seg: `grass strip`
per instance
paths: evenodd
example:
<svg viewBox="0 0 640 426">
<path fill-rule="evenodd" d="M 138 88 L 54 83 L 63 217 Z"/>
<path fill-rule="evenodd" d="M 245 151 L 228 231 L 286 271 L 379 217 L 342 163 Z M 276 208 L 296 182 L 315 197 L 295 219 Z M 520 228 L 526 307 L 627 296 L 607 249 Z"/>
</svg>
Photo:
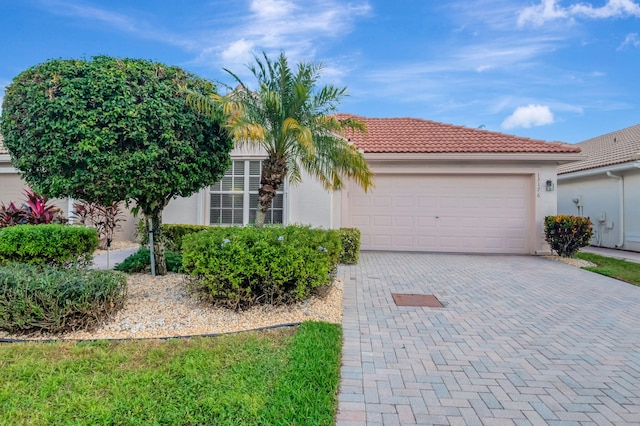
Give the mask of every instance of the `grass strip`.
<svg viewBox="0 0 640 426">
<path fill-rule="evenodd" d="M 590 253 L 577 253 L 574 257 L 589 261 L 597 265 L 596 267 L 585 267 L 584 269 L 610 277 L 638 286 L 640 286 L 640 263 L 630 262 L 625 260 L 606 257 Z"/>
<path fill-rule="evenodd" d="M 333 425 L 337 404 L 337 397 L 340 375 L 342 336 L 340 325 L 316 322 L 304 324 L 295 337 L 290 354 L 289 367 L 275 383 L 272 399 L 263 408 L 260 416 L 262 424 L 283 425 Z"/>
<path fill-rule="evenodd" d="M 321 323 L 304 323 L 299 327 L 216 337 L 166 340 L 33 343 L 0 344 L 0 424 L 22 425 L 88 425 L 103 424 L 136 425 L 154 424 L 169 425 L 194 425 L 207 424 L 230 425 L 286 424 L 298 424 L 332 424 L 335 412 L 339 370 L 341 333 L 339 326 Z"/>
</svg>

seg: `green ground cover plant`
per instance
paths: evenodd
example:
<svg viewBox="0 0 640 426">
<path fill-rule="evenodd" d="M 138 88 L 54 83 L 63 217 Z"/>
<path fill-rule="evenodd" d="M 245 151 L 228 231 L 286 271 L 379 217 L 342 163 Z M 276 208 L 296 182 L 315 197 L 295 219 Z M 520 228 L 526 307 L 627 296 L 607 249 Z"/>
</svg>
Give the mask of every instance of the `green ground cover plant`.
<svg viewBox="0 0 640 426">
<path fill-rule="evenodd" d="M 143 247 L 128 257 L 122 262 L 115 266 L 115 270 L 127 273 L 139 273 L 148 272 L 150 269 L 150 250 Z M 180 254 L 172 251 L 166 250 L 165 253 L 167 269 L 168 271 L 177 273 L 182 272 L 182 259 Z"/>
<path fill-rule="evenodd" d="M 121 273 L 113 271 L 73 269 L 58 269 L 46 266 L 38 266 L 14 263 L 0 268 L 0 329 L 12 333 L 35 332 L 39 331 L 56 333 L 66 331 L 91 328 L 122 307 L 126 296 L 126 277 Z"/>
<path fill-rule="evenodd" d="M 589 253 L 577 253 L 574 257 L 589 261 L 597 265 L 596 267 L 585 267 L 584 269 L 620 280 L 639 286 L 640 286 L 640 264 L 619 259 L 611 258 Z"/>
<path fill-rule="evenodd" d="M 308 322 L 299 327 L 216 337 L 166 340 L 116 341 L 1 344 L 0 350 L 0 424 L 61 425 L 84 425 L 107 424 L 130 425 L 158 424 L 177 425 L 332 425 L 336 409 L 340 362 L 341 332 L 340 325 Z"/>
</svg>

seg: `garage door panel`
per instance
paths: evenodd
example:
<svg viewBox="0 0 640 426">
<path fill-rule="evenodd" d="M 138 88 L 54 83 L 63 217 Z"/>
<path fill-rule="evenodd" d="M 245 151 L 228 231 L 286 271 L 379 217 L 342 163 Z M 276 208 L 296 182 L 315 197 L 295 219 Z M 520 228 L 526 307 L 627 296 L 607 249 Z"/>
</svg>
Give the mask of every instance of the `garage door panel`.
<svg viewBox="0 0 640 426">
<path fill-rule="evenodd" d="M 403 227 L 408 227 L 413 228 L 414 226 L 414 218 L 410 216 L 396 216 L 393 218 L 394 222 L 394 226 Z"/>
<path fill-rule="evenodd" d="M 529 245 L 529 233 L 531 193 L 531 177 L 523 175 L 498 176 L 470 175 L 377 175 L 375 189 L 366 195 L 358 189 L 349 194 L 350 223 L 362 231 L 362 249 L 466 252 L 527 253 Z"/>
<path fill-rule="evenodd" d="M 373 219 L 369 216 L 359 215 L 355 216 L 353 216 L 352 221 L 353 226 L 360 228 L 365 227 L 369 227 L 371 224 L 371 219 Z"/>
<path fill-rule="evenodd" d="M 393 219 L 391 215 L 387 216 L 383 216 L 379 215 L 380 216 L 374 216 L 373 218 L 373 222 L 374 226 L 379 227 L 391 226 L 393 221 Z"/>
<path fill-rule="evenodd" d="M 372 204 L 374 208 L 379 208 L 392 207 L 393 205 L 393 197 L 389 196 L 381 196 L 379 197 L 375 197 Z"/>
<path fill-rule="evenodd" d="M 420 208 L 435 208 L 436 206 L 437 198 L 429 197 L 419 195 L 415 198 L 417 198 L 417 207 Z"/>
</svg>

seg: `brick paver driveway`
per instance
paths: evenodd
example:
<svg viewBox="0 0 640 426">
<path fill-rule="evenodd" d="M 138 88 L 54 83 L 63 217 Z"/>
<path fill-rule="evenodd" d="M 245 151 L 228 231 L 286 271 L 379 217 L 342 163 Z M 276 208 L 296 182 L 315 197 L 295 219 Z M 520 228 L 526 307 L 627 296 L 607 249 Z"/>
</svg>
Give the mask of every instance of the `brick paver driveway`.
<svg viewBox="0 0 640 426">
<path fill-rule="evenodd" d="M 640 288 L 547 259 L 528 256 L 489 256 L 375 252 L 363 252 L 358 266 L 340 266 L 339 274 L 345 283 L 343 328 L 345 340 L 337 425 L 456 424 L 559 424 L 640 424 Z M 445 304 L 445 308 L 396 307 L 390 292 L 434 294 Z"/>
</svg>

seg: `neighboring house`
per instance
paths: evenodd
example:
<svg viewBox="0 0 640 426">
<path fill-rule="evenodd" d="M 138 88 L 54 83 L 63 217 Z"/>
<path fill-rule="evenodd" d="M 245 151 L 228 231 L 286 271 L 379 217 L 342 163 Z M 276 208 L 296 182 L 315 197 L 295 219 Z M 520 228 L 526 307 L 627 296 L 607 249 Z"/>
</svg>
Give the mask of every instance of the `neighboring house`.
<svg viewBox="0 0 640 426">
<path fill-rule="evenodd" d="M 367 123 L 367 134 L 352 135 L 350 139 L 363 153 L 375 175 L 374 188 L 366 194 L 355 184 L 349 181 L 341 191 L 328 192 L 314 179 L 304 175 L 302 183 L 296 186 L 287 185 L 275 200 L 272 212 L 266 219 L 271 223 L 300 223 L 327 228 L 356 227 L 362 231 L 362 250 L 377 250 L 485 253 L 548 254 L 550 249 L 544 240 L 543 221 L 545 216 L 556 214 L 556 172 L 558 165 L 582 159 L 579 147 L 560 143 L 552 143 L 418 119 L 404 118 L 373 118 L 355 117 Z M 232 151 L 233 165 L 221 182 L 190 197 L 173 200 L 164 211 L 164 222 L 221 225 L 250 223 L 255 215 L 257 191 L 260 181 L 261 152 Z"/>
<path fill-rule="evenodd" d="M 640 251 L 640 124 L 628 128 L 593 138 L 576 144 L 586 156 L 585 160 L 558 166 L 558 213 L 569 214 L 590 217 L 593 224 L 594 235 L 591 241 L 591 245 L 635 251 Z"/>
</svg>

